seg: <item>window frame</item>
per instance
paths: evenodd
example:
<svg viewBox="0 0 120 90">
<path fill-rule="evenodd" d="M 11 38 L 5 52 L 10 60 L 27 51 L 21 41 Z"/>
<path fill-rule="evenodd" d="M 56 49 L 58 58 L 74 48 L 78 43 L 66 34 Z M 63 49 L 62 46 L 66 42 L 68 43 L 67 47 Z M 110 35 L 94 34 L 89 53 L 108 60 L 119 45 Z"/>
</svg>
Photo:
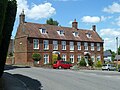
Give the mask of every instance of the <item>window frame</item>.
<svg viewBox="0 0 120 90">
<path fill-rule="evenodd" d="M 39 39 L 33 39 L 33 49 L 39 49 Z M 35 46 L 35 44 L 38 44 Z M 38 41 L 36 42 L 36 40 Z M 36 47 L 37 46 L 37 47 Z"/>
<path fill-rule="evenodd" d="M 43 46 L 44 50 L 49 50 L 49 40 L 43 40 Z"/>
<path fill-rule="evenodd" d="M 81 50 L 81 42 L 77 42 L 77 50 Z"/>
<path fill-rule="evenodd" d="M 49 62 L 49 54 L 44 54 L 44 64 L 48 64 Z"/>
<path fill-rule="evenodd" d="M 86 50 L 87 52 L 88 48 L 88 42 L 84 42 L 84 50 Z"/>
<path fill-rule="evenodd" d="M 61 44 L 62 42 L 62 50 L 66 50 L 66 41 L 62 41 Z"/>
<path fill-rule="evenodd" d="M 73 63 L 74 63 L 74 55 L 72 53 L 70 56 L 70 62 Z"/>
<path fill-rule="evenodd" d="M 95 44 L 93 43 L 91 43 L 91 51 L 94 51 L 95 49 Z"/>
<path fill-rule="evenodd" d="M 58 41 L 54 40 L 53 41 L 53 50 L 58 50 Z"/>
<path fill-rule="evenodd" d="M 74 42 L 72 41 L 69 42 L 70 50 L 72 50 L 73 52 L 74 48 Z"/>
</svg>

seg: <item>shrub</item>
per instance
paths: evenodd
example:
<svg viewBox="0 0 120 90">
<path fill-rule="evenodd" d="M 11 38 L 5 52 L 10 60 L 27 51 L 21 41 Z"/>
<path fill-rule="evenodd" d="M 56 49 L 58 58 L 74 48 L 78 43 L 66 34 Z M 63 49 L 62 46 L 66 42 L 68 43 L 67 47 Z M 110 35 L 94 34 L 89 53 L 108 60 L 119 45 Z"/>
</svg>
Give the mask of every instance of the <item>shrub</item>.
<svg viewBox="0 0 120 90">
<path fill-rule="evenodd" d="M 102 65 L 101 61 L 97 61 L 95 65 L 97 67 L 102 67 Z"/>
<path fill-rule="evenodd" d="M 32 59 L 35 61 L 40 61 L 42 57 L 39 53 L 33 53 L 32 55 Z"/>
<path fill-rule="evenodd" d="M 86 63 L 84 58 L 82 57 L 79 64 L 81 66 L 86 66 Z"/>
</svg>

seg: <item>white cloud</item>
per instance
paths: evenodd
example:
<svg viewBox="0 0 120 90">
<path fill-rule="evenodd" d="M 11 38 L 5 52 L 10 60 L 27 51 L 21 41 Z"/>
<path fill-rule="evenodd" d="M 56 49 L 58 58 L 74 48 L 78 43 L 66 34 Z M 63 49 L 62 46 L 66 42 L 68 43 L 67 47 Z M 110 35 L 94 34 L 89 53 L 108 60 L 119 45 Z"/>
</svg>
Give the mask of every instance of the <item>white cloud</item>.
<svg viewBox="0 0 120 90">
<path fill-rule="evenodd" d="M 98 23 L 104 21 L 108 19 L 111 19 L 113 17 L 111 16 L 99 16 L 101 17 L 95 16 L 83 16 L 81 20 L 83 21 L 81 22 L 88 23 Z"/>
<path fill-rule="evenodd" d="M 99 32 L 100 36 L 104 39 L 104 43 L 105 49 L 110 49 L 115 51 L 116 47 L 115 44 L 116 46 L 116 37 L 119 37 L 120 39 L 119 35 L 120 37 L 120 28 L 118 29 L 112 28 L 114 29 L 108 28 L 104 29 L 101 29 Z"/>
<path fill-rule="evenodd" d="M 104 12 L 113 13 L 120 13 L 120 4 L 119 3 L 115 3 L 115 1 L 112 5 L 108 5 L 110 6 L 104 8 L 103 10 Z"/>
<path fill-rule="evenodd" d="M 82 18 L 82 22 L 89 23 L 96 23 L 100 22 L 101 18 L 100 20 L 100 17 L 94 16 L 95 17 L 89 16 L 85 16 Z"/>
<path fill-rule="evenodd" d="M 38 5 L 34 4 L 32 6 L 28 5 L 28 4 L 27 0 L 17 0 L 18 7 L 17 12 L 18 16 L 22 11 L 23 8 L 25 10 L 25 14 L 28 19 L 32 19 L 37 20 L 42 18 L 46 18 L 51 16 L 55 14 L 56 12 L 55 8 L 53 8 L 51 3 L 48 2 L 44 3 Z"/>
</svg>

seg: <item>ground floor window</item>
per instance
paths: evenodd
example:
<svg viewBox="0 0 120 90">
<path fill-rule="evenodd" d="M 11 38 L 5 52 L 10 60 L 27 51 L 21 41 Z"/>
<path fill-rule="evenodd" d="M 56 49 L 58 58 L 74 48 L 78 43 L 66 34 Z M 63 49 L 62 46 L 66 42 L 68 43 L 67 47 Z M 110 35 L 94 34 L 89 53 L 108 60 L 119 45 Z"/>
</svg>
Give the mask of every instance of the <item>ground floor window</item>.
<svg viewBox="0 0 120 90">
<path fill-rule="evenodd" d="M 81 59 L 81 55 L 78 55 L 77 58 L 77 62 L 79 63 Z"/>
<path fill-rule="evenodd" d="M 66 61 L 66 55 L 64 53 L 62 56 L 62 60 L 65 61 Z"/>
<path fill-rule="evenodd" d="M 91 59 L 94 63 L 95 61 L 95 56 L 93 56 L 95 55 L 91 56 Z"/>
<path fill-rule="evenodd" d="M 49 62 L 49 56 L 50 55 L 46 54 L 44 56 L 44 64 L 48 64 Z"/>
<path fill-rule="evenodd" d="M 100 61 L 101 57 L 100 59 L 100 55 L 98 56 L 97 57 L 97 61 Z"/>
<path fill-rule="evenodd" d="M 70 62 L 73 63 L 74 63 L 74 55 L 70 55 Z"/>
</svg>

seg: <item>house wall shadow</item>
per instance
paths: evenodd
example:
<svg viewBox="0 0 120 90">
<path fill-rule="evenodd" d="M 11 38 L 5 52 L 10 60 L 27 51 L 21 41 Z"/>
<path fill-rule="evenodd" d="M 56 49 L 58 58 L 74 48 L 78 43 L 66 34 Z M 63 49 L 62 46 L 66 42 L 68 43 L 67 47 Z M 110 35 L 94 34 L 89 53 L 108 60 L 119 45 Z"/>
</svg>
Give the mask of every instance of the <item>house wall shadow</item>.
<svg viewBox="0 0 120 90">
<path fill-rule="evenodd" d="M 18 74 L 13 74 L 13 76 L 17 78 L 23 82 L 25 83 L 29 90 L 43 90 L 42 87 L 42 86 L 41 82 L 35 79 L 33 79 L 29 77 Z"/>
</svg>

